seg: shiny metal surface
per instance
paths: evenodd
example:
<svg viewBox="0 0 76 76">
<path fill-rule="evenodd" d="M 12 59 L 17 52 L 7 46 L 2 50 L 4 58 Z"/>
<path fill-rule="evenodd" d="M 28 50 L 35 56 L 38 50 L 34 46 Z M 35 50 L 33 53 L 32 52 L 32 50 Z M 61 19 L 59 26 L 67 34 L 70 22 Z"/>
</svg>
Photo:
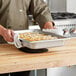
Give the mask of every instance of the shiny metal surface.
<svg viewBox="0 0 76 76">
<path fill-rule="evenodd" d="M 64 40 L 66 40 L 66 37 L 64 37 L 60 35 L 58 35 L 54 33 L 46 32 L 39 30 L 35 29 L 37 30 L 28 30 L 16 31 L 17 35 L 18 33 L 29 32 L 37 32 L 46 34 L 51 35 L 56 37 L 60 37 L 60 39 L 46 40 L 37 41 L 31 42 L 27 41 L 23 39 L 21 39 L 23 44 L 23 47 L 27 47 L 33 49 L 38 49 L 51 47 L 55 47 L 64 45 Z"/>
</svg>

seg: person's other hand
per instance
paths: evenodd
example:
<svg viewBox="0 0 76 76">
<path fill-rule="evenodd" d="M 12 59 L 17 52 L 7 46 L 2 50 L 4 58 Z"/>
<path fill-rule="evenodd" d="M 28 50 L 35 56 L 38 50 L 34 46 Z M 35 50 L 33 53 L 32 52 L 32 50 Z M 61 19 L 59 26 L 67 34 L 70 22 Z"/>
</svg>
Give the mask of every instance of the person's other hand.
<svg viewBox="0 0 76 76">
<path fill-rule="evenodd" d="M 14 41 L 13 36 L 14 38 L 14 34 L 13 30 L 7 29 L 0 25 L 0 34 L 5 40 L 5 41 L 9 42 L 13 42 Z"/>
<path fill-rule="evenodd" d="M 52 22 L 49 22 L 45 23 L 45 24 L 43 28 L 44 29 L 55 29 L 55 28 Z"/>
</svg>

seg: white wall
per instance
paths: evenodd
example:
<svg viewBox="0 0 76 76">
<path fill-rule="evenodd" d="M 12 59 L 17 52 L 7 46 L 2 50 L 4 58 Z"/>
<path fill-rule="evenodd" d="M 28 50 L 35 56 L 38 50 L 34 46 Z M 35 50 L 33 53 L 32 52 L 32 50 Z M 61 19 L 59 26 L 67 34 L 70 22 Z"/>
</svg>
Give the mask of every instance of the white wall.
<svg viewBox="0 0 76 76">
<path fill-rule="evenodd" d="M 49 2 L 48 1 L 50 9 L 50 10 L 54 12 L 64 12 L 62 11 L 67 12 L 72 12 L 76 13 L 76 0 L 48 0 Z"/>
<path fill-rule="evenodd" d="M 66 0 L 67 2 L 67 10 L 68 12 L 72 12 L 76 13 L 76 0 Z"/>
<path fill-rule="evenodd" d="M 66 11 L 66 0 L 49 0 L 49 6 L 51 11 L 56 12 L 62 11 Z"/>
</svg>

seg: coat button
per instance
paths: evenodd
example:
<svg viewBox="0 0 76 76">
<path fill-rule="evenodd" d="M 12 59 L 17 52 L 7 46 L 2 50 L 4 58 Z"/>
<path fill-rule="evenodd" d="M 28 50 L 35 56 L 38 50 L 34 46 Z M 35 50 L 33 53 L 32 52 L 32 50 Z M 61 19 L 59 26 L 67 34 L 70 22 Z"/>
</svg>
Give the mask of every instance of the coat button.
<svg viewBox="0 0 76 76">
<path fill-rule="evenodd" d="M 22 13 L 24 11 L 21 9 L 18 11 Z"/>
</svg>

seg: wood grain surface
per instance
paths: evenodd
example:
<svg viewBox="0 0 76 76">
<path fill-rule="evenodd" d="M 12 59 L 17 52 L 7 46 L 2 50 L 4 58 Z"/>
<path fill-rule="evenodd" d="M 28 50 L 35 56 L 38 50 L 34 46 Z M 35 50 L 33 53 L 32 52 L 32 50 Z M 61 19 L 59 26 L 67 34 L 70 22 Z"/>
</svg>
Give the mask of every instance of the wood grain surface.
<svg viewBox="0 0 76 76">
<path fill-rule="evenodd" d="M 48 48 L 49 51 L 48 52 L 40 53 L 29 53 L 23 52 L 17 49 L 14 45 L 6 44 L 0 44 L 0 74 L 3 73 L 8 73 L 12 72 L 25 71 L 30 70 L 41 69 L 55 67 L 60 67 L 64 66 L 75 65 L 76 63 L 76 38 L 71 38 L 73 39 L 69 39 L 64 42 L 64 46 L 58 47 Z"/>
</svg>

